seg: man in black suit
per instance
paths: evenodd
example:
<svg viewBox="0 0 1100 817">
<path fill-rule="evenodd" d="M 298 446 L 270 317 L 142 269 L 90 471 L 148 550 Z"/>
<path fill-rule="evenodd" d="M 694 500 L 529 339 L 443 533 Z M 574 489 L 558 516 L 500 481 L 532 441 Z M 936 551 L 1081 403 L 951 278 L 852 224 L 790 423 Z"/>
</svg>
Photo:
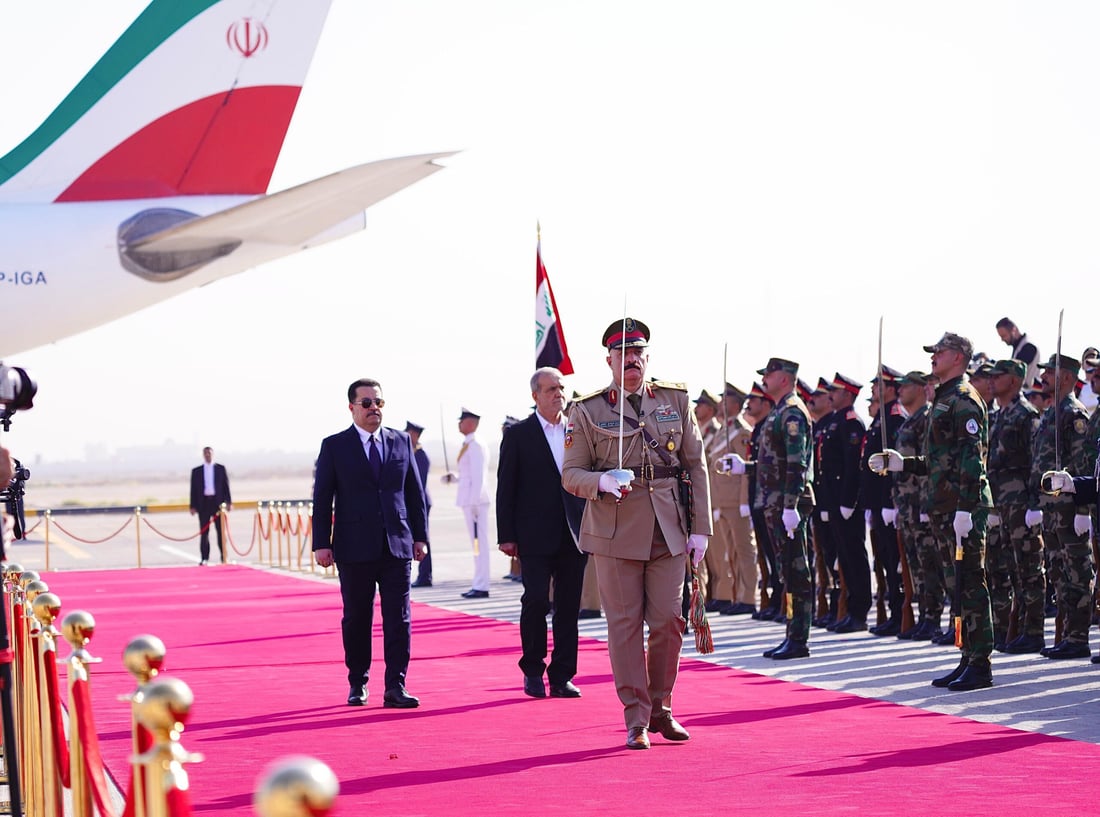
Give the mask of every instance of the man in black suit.
<svg viewBox="0 0 1100 817">
<path fill-rule="evenodd" d="M 427 487 L 427 480 L 430 467 L 430 460 L 426 452 L 419 443 L 424 427 L 407 420 L 405 431 L 409 436 L 414 449 L 414 457 L 425 496 L 426 514 L 429 518 L 432 504 L 430 493 Z M 419 563 L 416 579 L 411 586 L 415 587 L 432 587 L 432 558 L 430 550 Z"/>
<path fill-rule="evenodd" d="M 380 596 L 383 631 L 385 670 L 384 708 L 416 708 L 420 701 L 406 692 L 405 680 L 410 658 L 410 592 L 411 560 L 422 560 L 427 550 L 427 519 L 425 497 L 409 437 L 403 432 L 382 426 L 383 397 L 379 382 L 363 378 L 349 385 L 348 396 L 353 426 L 323 440 L 317 460 L 313 496 L 313 549 L 317 563 L 324 567 L 337 564 L 343 603 L 342 638 L 350 688 L 347 703 L 352 706 L 364 706 L 368 695 L 366 687 L 372 656 L 371 639 L 375 588 Z"/>
<path fill-rule="evenodd" d="M 576 546 L 585 501 L 564 491 L 560 478 L 565 445 L 564 392 L 561 372 L 553 367 L 538 368 L 530 380 L 536 411 L 526 419 L 509 427 L 503 435 L 498 466 L 496 503 L 499 550 L 510 556 L 519 556 L 523 565 L 520 628 L 522 654 L 519 664 L 524 676 L 524 692 L 537 699 L 547 696 L 542 674 L 546 672 L 552 697 L 580 698 L 580 690 L 571 682 L 577 671 L 579 605 L 587 556 Z M 550 590 L 553 579 L 553 649 L 548 667 L 545 662 L 548 644 L 545 618 L 551 609 Z"/>
<path fill-rule="evenodd" d="M 210 446 L 203 448 L 204 463 L 192 470 L 190 488 L 190 514 L 199 516 L 200 534 L 200 566 L 208 565 L 210 551 L 209 530 L 212 521 L 216 532 L 221 561 L 225 561 L 221 524 L 220 507 L 222 503 L 226 504 L 227 510 L 231 510 L 231 497 L 227 472 L 224 466 L 213 462 L 213 452 Z"/>
</svg>

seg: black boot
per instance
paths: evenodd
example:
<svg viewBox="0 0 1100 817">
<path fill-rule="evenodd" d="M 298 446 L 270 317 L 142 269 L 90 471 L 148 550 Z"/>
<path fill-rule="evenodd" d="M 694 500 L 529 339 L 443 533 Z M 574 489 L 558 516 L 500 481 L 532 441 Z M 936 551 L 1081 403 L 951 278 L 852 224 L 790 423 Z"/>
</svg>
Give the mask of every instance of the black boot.
<svg viewBox="0 0 1100 817">
<path fill-rule="evenodd" d="M 770 657 L 775 660 L 784 660 L 796 658 L 809 657 L 810 653 L 809 649 L 805 640 L 788 639 L 785 643 L 782 648 L 773 653 Z"/>
<path fill-rule="evenodd" d="M 988 660 L 971 662 L 958 678 L 949 684 L 947 688 L 951 691 L 969 691 L 993 686 L 991 668 Z"/>
<path fill-rule="evenodd" d="M 956 681 L 962 676 L 969 666 L 969 659 L 964 656 L 957 667 L 948 674 L 932 681 L 932 686 L 939 688 L 949 688 L 950 684 Z"/>
<path fill-rule="evenodd" d="M 787 648 L 789 641 L 785 638 L 779 645 L 764 652 L 762 657 L 771 658 L 778 652 Z"/>
</svg>

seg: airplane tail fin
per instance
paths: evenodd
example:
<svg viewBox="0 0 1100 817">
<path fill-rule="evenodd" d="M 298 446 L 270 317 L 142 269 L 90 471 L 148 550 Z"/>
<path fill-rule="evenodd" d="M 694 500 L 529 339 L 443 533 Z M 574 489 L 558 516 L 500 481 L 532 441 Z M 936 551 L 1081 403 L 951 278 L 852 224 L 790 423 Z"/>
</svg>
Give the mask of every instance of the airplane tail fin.
<svg viewBox="0 0 1100 817">
<path fill-rule="evenodd" d="M 180 195 L 265 194 L 332 0 L 154 0 L 37 130 L 0 160 L 0 201 L 65 202 L 171 197 Z"/>
</svg>

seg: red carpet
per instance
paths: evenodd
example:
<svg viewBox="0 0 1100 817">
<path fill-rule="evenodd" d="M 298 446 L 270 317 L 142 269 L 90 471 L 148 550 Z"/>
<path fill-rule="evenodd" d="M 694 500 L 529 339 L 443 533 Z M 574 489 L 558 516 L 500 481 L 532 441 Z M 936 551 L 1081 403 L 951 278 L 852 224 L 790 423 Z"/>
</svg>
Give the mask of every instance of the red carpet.
<svg viewBox="0 0 1100 817">
<path fill-rule="evenodd" d="M 693 735 L 687 744 L 668 744 L 655 735 L 653 750 L 635 753 L 621 747 L 626 734 L 603 643 L 582 642 L 579 700 L 532 700 L 521 695 L 517 626 L 413 604 L 413 657 L 407 687 L 423 701 L 416 711 L 382 709 L 381 664 L 377 665 L 367 708 L 348 708 L 339 633 L 340 601 L 337 587 L 241 567 L 51 573 L 44 577 L 67 611 L 84 608 L 94 615 L 98 626 L 89 651 L 105 660 L 92 671 L 102 749 L 111 774 L 122 786 L 128 778 L 129 711 L 115 696 L 133 690 L 134 680 L 121 666 L 121 650 L 134 634 L 156 633 L 169 647 L 165 671 L 187 682 L 196 701 L 182 745 L 207 757 L 189 770 L 196 814 L 248 814 L 256 779 L 269 761 L 287 754 L 311 754 L 330 765 L 342 783 L 337 815 L 615 815 L 697 813 L 914 815 L 940 811 L 973 815 L 1095 813 L 1100 747 L 801 686 L 697 661 L 683 662 L 674 713 Z M 380 629 L 376 619 L 375 654 L 381 656 Z"/>
</svg>

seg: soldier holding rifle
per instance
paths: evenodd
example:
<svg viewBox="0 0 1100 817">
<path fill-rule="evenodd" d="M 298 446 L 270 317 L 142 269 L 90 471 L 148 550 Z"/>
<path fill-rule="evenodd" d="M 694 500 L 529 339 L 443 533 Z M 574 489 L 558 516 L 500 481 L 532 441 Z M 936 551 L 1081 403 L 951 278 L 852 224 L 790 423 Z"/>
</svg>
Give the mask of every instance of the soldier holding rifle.
<svg viewBox="0 0 1100 817">
<path fill-rule="evenodd" d="M 986 522 L 993 503 L 986 474 L 987 419 L 985 405 L 964 376 L 974 348 L 969 340 L 949 331 L 935 344 L 923 348 L 932 355 L 932 372 L 939 380 L 929 420 L 929 428 L 922 455 L 905 457 L 892 448 L 870 457 L 869 468 L 883 475 L 902 471 L 929 475 L 930 522 L 933 533 L 942 546 L 952 544 L 955 556 L 953 573 L 956 603 L 956 645 L 962 649 L 961 661 L 951 673 L 933 680 L 931 685 L 955 691 L 968 691 L 992 686 L 991 655 L 993 638 L 990 602 L 984 567 Z"/>
<path fill-rule="evenodd" d="M 704 557 L 711 532 L 711 509 L 703 441 L 684 385 L 645 379 L 650 331 L 643 322 L 626 317 L 611 324 L 602 336 L 613 381 L 605 388 L 578 399 L 567 423 L 562 481 L 566 490 L 588 501 L 583 514 L 579 546 L 596 560 L 601 601 L 607 618 L 609 655 L 618 696 L 624 708 L 628 749 L 649 749 L 648 732 L 660 733 L 667 741 L 689 740 L 689 734 L 672 716 L 672 698 L 686 621 L 681 614 L 686 554 L 696 566 Z M 649 628 L 648 651 L 644 639 L 644 623 Z"/>
</svg>

